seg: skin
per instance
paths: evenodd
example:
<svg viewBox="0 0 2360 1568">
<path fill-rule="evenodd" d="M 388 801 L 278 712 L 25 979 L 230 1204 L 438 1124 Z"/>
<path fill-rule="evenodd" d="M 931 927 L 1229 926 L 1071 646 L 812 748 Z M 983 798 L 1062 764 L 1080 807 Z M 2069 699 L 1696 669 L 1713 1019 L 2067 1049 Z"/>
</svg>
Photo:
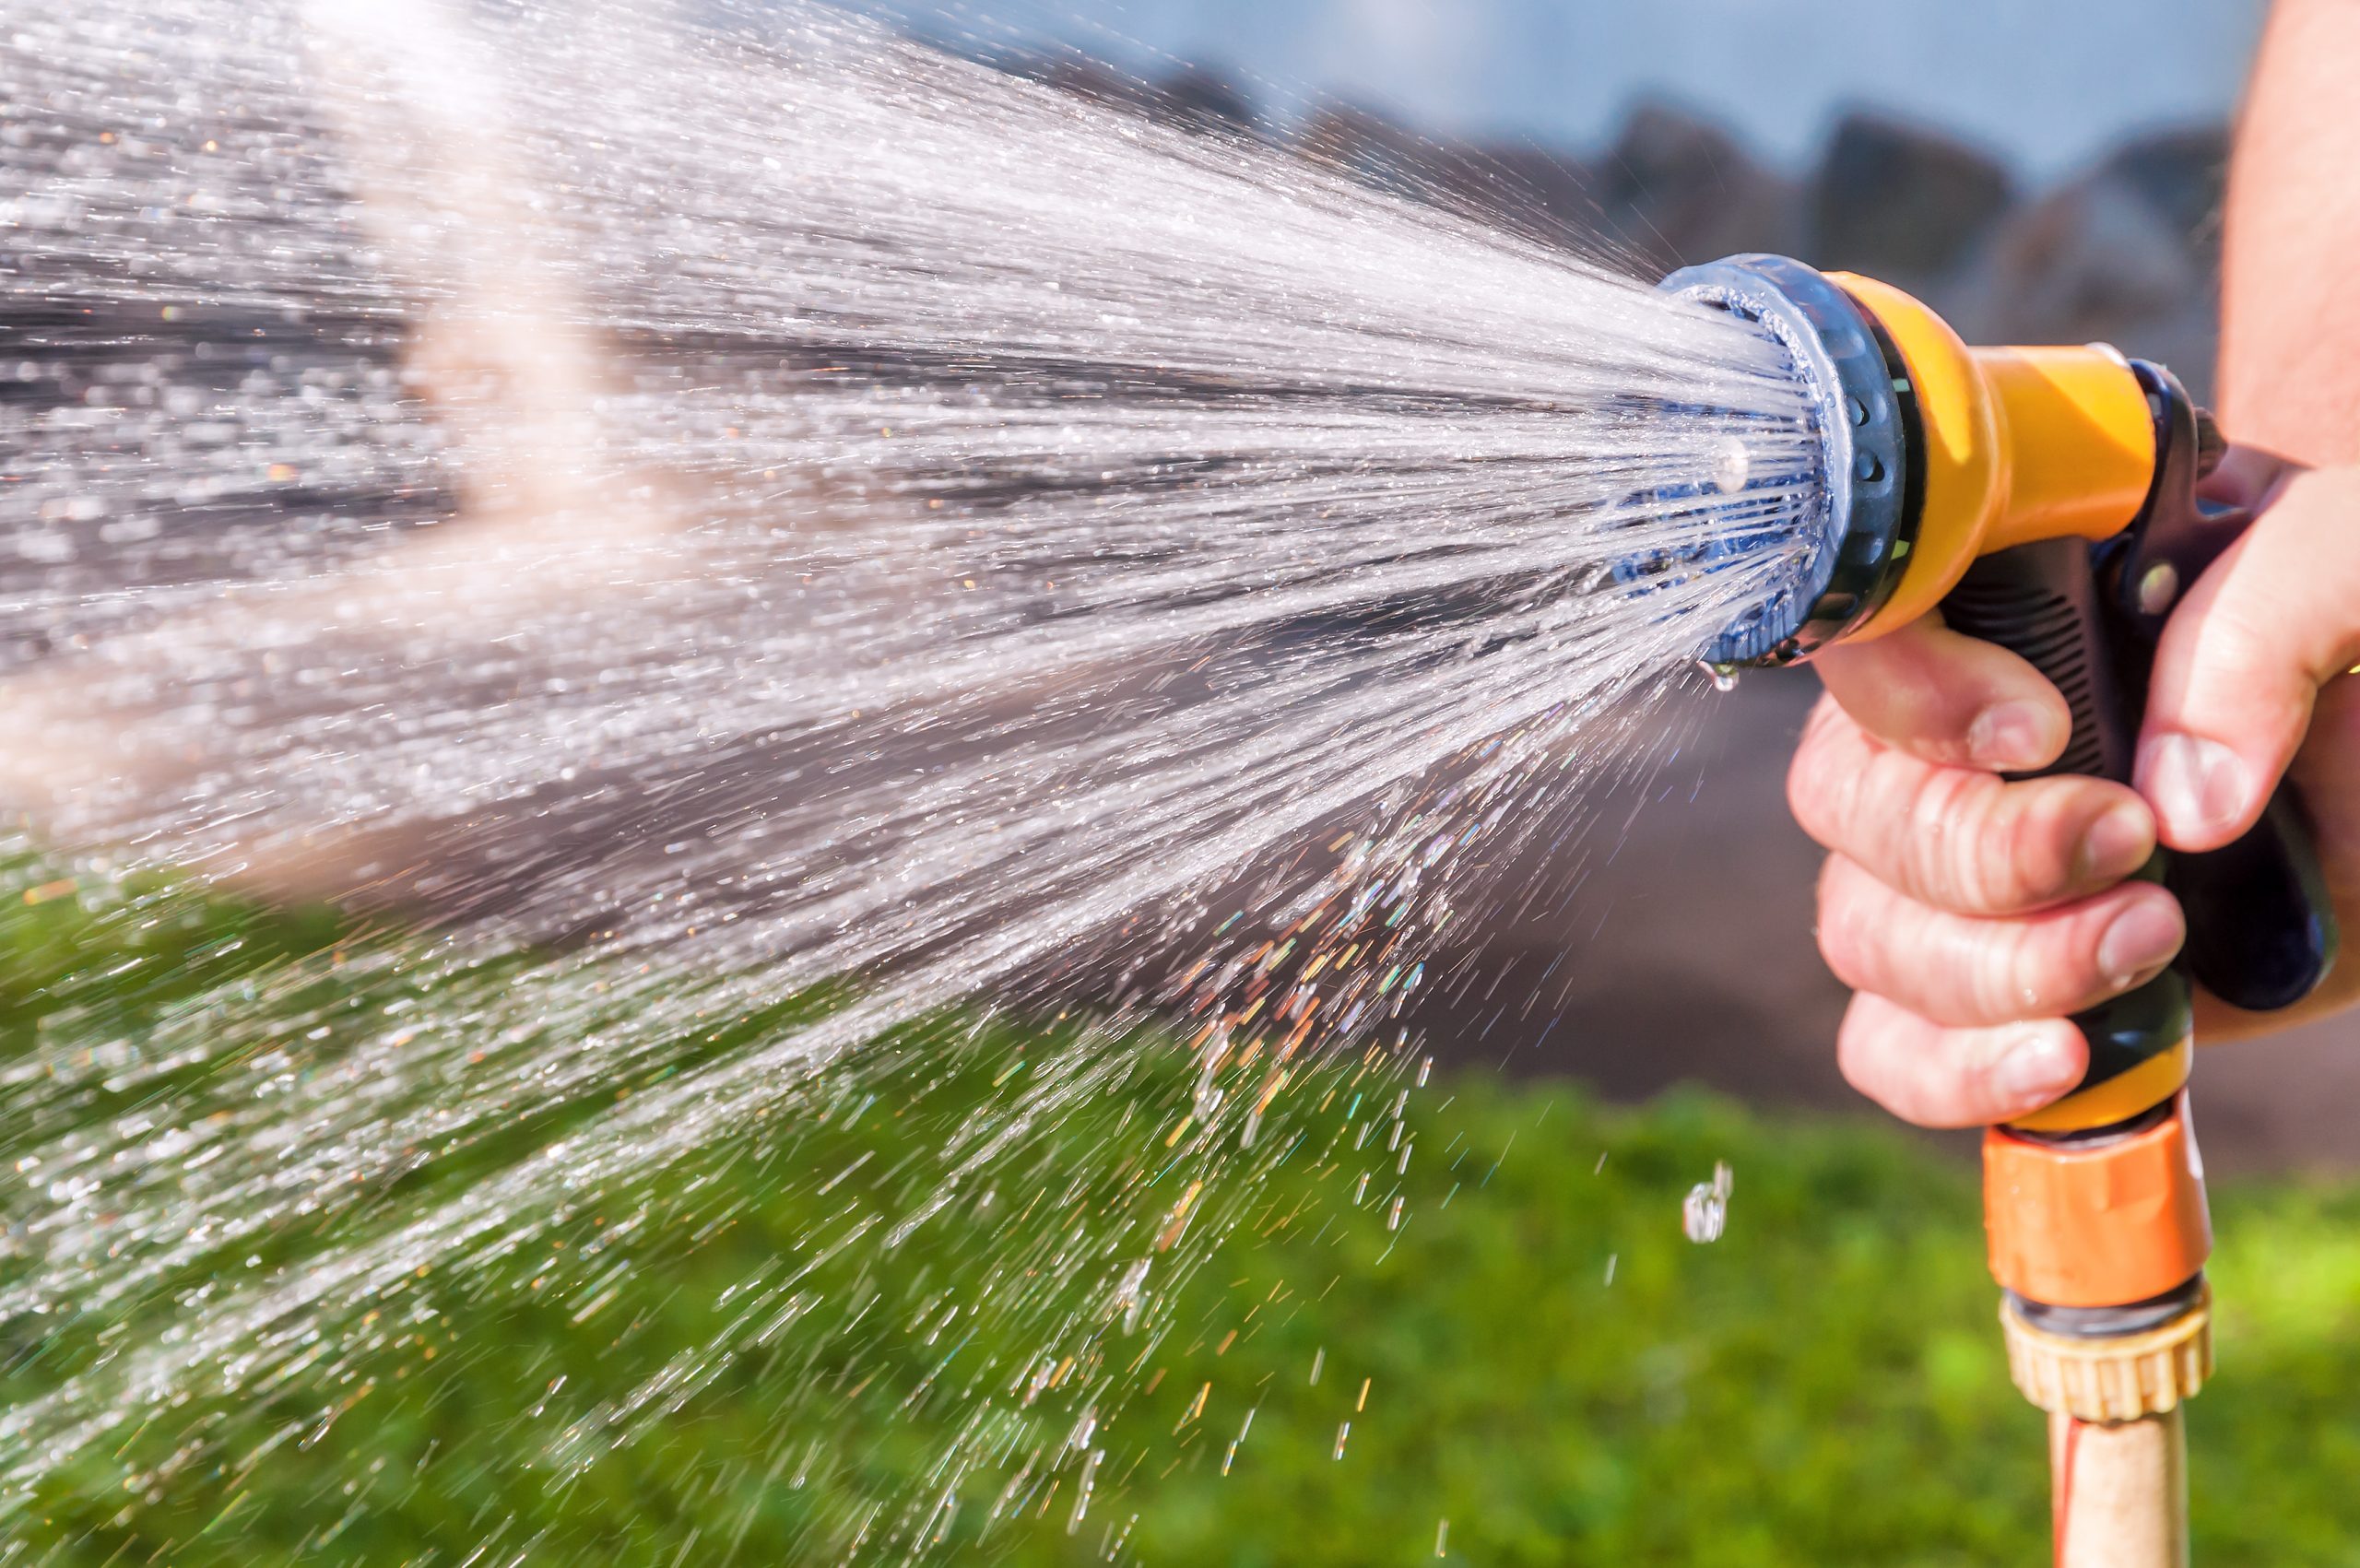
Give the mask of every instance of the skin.
<svg viewBox="0 0 2360 1568">
<path fill-rule="evenodd" d="M 1808 724 L 1789 776 L 1789 802 L 1803 829 L 1830 852 L 1819 887 L 1821 950 L 1855 996 L 1839 1035 L 1839 1064 L 1854 1087 L 1903 1118 L 1933 1126 L 2000 1122 L 2050 1102 L 2079 1081 L 2087 1046 L 2064 1015 L 2144 982 L 2177 952 L 2185 924 L 2167 892 L 2124 878 L 2156 843 L 2190 852 L 2226 844 L 2252 825 L 2282 773 L 2302 789 L 2344 929 L 2360 932 L 2360 311 L 2353 304 L 2360 235 L 2360 122 L 2349 94 L 2360 73 L 2360 5 L 2349 0 L 2280 0 L 2271 18 L 2238 131 L 2225 220 L 2221 417 L 2241 449 L 2212 482 L 2224 496 L 2269 500 L 2262 520 L 2189 591 L 2160 646 L 2131 787 L 2077 776 L 2005 783 L 1999 773 L 2047 765 L 2063 749 L 2070 722 L 2061 697 L 2022 659 L 1927 621 L 1871 643 L 1829 649 L 1815 663 L 1827 690 Z M 2212 1043 L 2313 1019 L 2360 1002 L 2360 963 L 2348 957 L 2318 995 L 2285 1013 L 2251 1016 L 2200 997 L 2199 1038 Z M 2306 470 L 2283 478 L 2266 453 L 2292 459 Z"/>
</svg>

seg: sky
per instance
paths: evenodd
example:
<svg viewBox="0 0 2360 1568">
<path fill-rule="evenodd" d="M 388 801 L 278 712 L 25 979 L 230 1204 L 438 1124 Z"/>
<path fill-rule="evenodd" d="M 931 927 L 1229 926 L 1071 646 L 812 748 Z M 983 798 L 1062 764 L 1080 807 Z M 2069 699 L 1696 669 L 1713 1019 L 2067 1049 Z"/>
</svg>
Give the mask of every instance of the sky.
<svg viewBox="0 0 2360 1568">
<path fill-rule="evenodd" d="M 1940 125 L 2001 155 L 2035 182 L 2066 175 L 2133 131 L 2229 116 L 2258 36 L 2266 0 L 904 0 L 904 6 L 965 27 L 980 21 L 1026 38 L 1060 40 L 1152 76 L 1163 57 L 1230 69 L 1268 105 L 1323 91 L 1386 110 L 1422 130 L 1524 138 L 1580 150 L 1603 144 L 1634 100 L 1653 95 L 1705 112 L 1738 131 L 1761 157 L 1789 171 L 1807 167 L 1834 116 L 1864 101 Z"/>
</svg>

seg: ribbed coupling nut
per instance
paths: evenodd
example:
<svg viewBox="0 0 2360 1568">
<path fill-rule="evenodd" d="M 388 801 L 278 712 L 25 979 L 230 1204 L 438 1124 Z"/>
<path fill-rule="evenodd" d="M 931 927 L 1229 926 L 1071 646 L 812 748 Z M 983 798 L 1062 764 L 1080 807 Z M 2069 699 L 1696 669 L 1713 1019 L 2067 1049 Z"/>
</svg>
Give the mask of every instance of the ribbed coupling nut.
<svg viewBox="0 0 2360 1568">
<path fill-rule="evenodd" d="M 2209 1285 L 2177 1316 L 2154 1328 L 2120 1336 L 2078 1337 L 2051 1333 L 2025 1322 L 2012 1302 L 2003 1299 L 2000 1311 L 2012 1379 L 2029 1401 L 2045 1410 L 2091 1421 L 2124 1421 L 2165 1412 L 2197 1393 L 2212 1372 Z"/>
</svg>

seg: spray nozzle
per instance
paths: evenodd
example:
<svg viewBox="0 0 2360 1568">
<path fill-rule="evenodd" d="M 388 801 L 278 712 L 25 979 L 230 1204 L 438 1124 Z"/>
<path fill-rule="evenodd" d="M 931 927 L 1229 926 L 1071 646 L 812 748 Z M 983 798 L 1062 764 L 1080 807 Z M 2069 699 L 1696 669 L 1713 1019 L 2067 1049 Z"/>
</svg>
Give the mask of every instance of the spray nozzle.
<svg viewBox="0 0 2360 1568">
<path fill-rule="evenodd" d="M 1884 603 L 1916 530 L 1915 401 L 1907 373 L 1882 329 L 1839 285 L 1814 269 L 1786 257 L 1749 253 L 1680 270 L 1662 280 L 1660 289 L 1740 318 L 1775 340 L 1788 354 L 1794 378 L 1810 395 L 1810 422 L 1823 459 L 1815 513 L 1800 521 L 1806 543 L 1781 578 L 1717 637 L 1705 657 L 1719 666 L 1791 663 L 1859 625 Z M 1708 543 L 1677 564 L 1708 572 L 1718 564 Z"/>
</svg>

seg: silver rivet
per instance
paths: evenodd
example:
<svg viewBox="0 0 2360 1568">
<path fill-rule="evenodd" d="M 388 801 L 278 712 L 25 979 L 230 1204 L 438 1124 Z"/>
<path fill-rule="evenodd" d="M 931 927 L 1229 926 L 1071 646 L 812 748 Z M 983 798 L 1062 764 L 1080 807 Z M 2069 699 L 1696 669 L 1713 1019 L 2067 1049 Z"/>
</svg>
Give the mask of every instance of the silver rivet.
<svg viewBox="0 0 2360 1568">
<path fill-rule="evenodd" d="M 2164 614 L 2171 606 L 2178 594 L 2179 583 L 2176 569 L 2169 561 L 2160 561 L 2149 568 L 2141 579 L 2138 587 L 2138 606 L 2142 614 L 2153 616 Z"/>
</svg>

